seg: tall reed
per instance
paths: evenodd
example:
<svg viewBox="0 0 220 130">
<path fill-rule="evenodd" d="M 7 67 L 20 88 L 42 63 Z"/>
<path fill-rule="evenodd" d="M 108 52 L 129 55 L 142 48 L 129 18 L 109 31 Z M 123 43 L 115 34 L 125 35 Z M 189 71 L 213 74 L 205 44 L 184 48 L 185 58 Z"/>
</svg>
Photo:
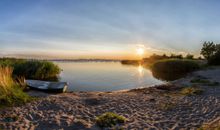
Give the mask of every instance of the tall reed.
<svg viewBox="0 0 220 130">
<path fill-rule="evenodd" d="M 24 93 L 22 89 L 23 89 L 22 84 L 19 82 L 14 81 L 12 76 L 13 70 L 11 67 L 0 67 L 0 107 L 15 105 L 19 105 L 26 102 L 30 101 L 32 98 L 25 93 Z"/>
<path fill-rule="evenodd" d="M 13 69 L 10 67 L 0 67 L 0 94 L 2 95 L 6 95 L 10 94 L 11 90 L 12 92 L 13 87 L 15 87 L 15 82 L 13 80 L 12 75 Z"/>
</svg>

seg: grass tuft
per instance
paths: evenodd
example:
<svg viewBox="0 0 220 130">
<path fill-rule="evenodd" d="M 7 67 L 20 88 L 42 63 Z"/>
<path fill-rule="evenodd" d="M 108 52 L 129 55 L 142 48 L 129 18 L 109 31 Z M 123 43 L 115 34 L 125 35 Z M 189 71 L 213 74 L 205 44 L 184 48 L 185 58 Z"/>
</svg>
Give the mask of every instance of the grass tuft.
<svg viewBox="0 0 220 130">
<path fill-rule="evenodd" d="M 101 127 L 112 127 L 118 124 L 120 124 L 125 123 L 126 119 L 125 117 L 121 116 L 111 112 L 106 112 L 108 113 L 105 113 L 97 117 L 96 120 L 97 125 Z"/>
<path fill-rule="evenodd" d="M 187 96 L 195 95 L 199 95 L 203 93 L 203 90 L 195 86 L 191 86 L 193 87 L 186 87 L 181 90 L 180 93 Z"/>
<path fill-rule="evenodd" d="M 176 104 L 171 102 L 166 102 L 168 103 L 163 103 L 159 105 L 159 108 L 162 110 L 173 110 L 171 109 L 175 108 Z"/>
</svg>

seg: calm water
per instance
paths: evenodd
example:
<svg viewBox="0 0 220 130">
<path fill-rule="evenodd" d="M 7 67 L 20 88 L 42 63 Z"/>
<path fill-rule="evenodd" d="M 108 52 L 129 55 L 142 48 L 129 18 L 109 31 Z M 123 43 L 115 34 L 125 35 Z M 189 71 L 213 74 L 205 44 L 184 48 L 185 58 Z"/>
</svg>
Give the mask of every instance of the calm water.
<svg viewBox="0 0 220 130">
<path fill-rule="evenodd" d="M 65 81 L 69 83 L 69 87 L 68 90 L 71 91 L 110 91 L 135 88 L 159 84 L 163 83 L 163 82 L 153 77 L 151 72 L 149 70 L 145 69 L 141 66 L 127 66 L 123 65 L 122 66 L 120 62 L 54 62 L 59 65 L 63 70 L 60 76 L 61 77 L 61 81 Z"/>
</svg>

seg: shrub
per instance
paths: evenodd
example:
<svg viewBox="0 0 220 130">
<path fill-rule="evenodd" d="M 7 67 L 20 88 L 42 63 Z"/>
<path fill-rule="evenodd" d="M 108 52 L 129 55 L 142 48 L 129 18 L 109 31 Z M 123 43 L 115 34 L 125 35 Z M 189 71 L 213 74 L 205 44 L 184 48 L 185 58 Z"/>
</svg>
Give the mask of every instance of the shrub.
<svg viewBox="0 0 220 130">
<path fill-rule="evenodd" d="M 109 112 L 102 114 L 103 115 L 97 117 L 96 122 L 98 126 L 103 127 L 112 127 L 118 124 L 121 124 L 125 122 L 126 121 L 125 117 L 121 116 L 111 112 Z"/>
<path fill-rule="evenodd" d="M 32 99 L 26 94 L 22 91 L 22 87 L 21 89 L 18 82 L 17 84 L 12 78 L 12 68 L 8 67 L 0 67 L 0 107 L 5 106 L 10 106 L 12 105 L 24 103 Z"/>
<path fill-rule="evenodd" d="M 151 67 L 152 72 L 156 74 L 171 75 L 182 75 L 187 73 L 190 72 L 194 71 L 200 68 L 199 64 L 196 62 L 192 60 L 188 60 L 172 59 L 168 59 L 166 60 L 161 60 L 154 63 Z"/>
</svg>

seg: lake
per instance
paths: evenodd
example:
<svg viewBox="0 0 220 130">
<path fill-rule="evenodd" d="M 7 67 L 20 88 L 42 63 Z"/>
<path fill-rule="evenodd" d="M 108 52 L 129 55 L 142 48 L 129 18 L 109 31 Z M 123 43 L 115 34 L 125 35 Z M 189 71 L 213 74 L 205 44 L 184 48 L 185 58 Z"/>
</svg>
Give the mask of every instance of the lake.
<svg viewBox="0 0 220 130">
<path fill-rule="evenodd" d="M 63 70 L 60 75 L 60 81 L 64 81 L 69 83 L 68 91 L 111 91 L 136 88 L 149 86 L 156 85 L 164 83 L 164 82 L 153 77 L 151 71 L 142 67 L 143 66 L 133 66 L 123 65 L 119 62 L 54 62 Z"/>
</svg>

